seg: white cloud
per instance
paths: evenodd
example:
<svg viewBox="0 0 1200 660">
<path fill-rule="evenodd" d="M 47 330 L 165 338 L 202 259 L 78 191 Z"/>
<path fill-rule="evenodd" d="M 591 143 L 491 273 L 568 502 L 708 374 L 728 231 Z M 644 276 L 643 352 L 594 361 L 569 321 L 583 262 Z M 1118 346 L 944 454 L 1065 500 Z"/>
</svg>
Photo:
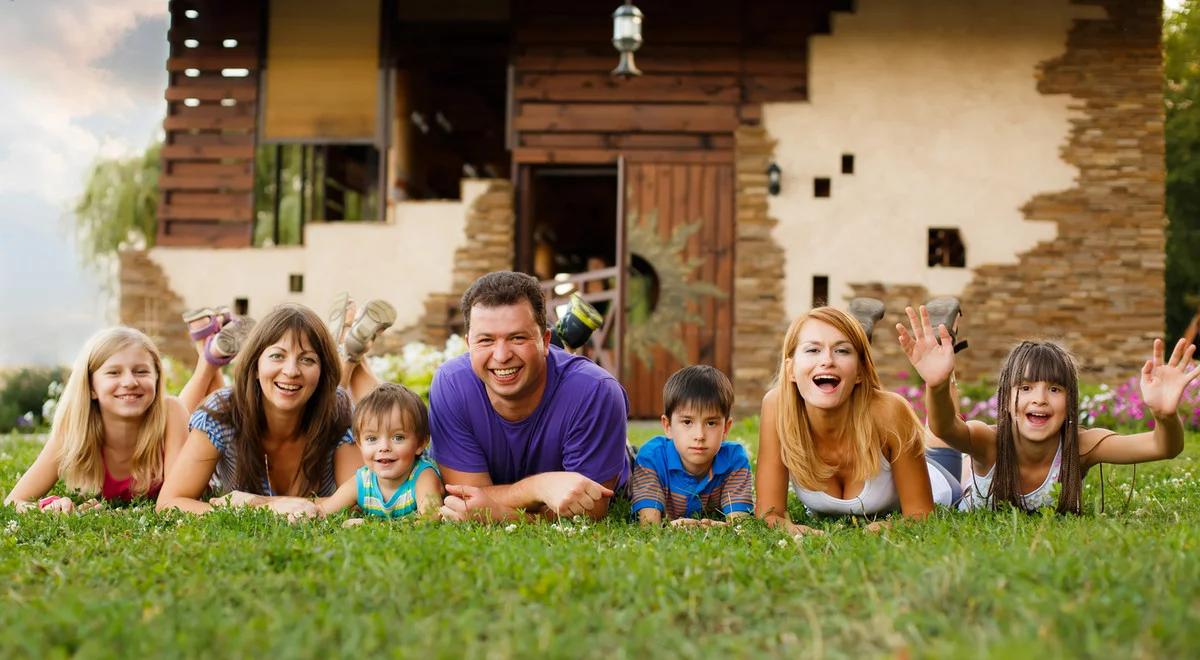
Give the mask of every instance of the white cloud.
<svg viewBox="0 0 1200 660">
<path fill-rule="evenodd" d="M 68 361 L 90 334 L 107 322 L 102 277 L 82 269 L 63 221 L 82 189 L 87 171 L 95 159 L 139 153 L 160 128 L 164 112 L 166 4 L 165 0 L 0 0 L 0 283 L 0 308 L 8 311 L 0 314 L 0 366 Z"/>
<path fill-rule="evenodd" d="M 62 208 L 79 193 L 86 170 L 96 157 L 127 154 L 144 148 L 164 108 L 160 90 L 124 84 L 119 72 L 104 68 L 101 63 L 141 21 L 164 18 L 167 5 L 159 0 L 122 0 L 100 3 L 77 0 L 32 3 L 27 0 L 8 3 L 0 12 L 0 104 L 5 110 L 0 116 L 0 198 L 5 194 L 32 193 Z M 79 124 L 82 119 L 127 123 L 131 116 L 145 115 L 147 124 L 142 135 L 102 135 Z"/>
</svg>

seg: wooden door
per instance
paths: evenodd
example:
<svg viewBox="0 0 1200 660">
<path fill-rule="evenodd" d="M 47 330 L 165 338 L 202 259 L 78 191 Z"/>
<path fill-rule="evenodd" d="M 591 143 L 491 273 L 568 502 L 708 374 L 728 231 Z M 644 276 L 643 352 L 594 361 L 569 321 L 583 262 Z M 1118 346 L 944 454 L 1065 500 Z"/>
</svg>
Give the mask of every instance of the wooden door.
<svg viewBox="0 0 1200 660">
<path fill-rule="evenodd" d="M 623 167 L 623 232 L 625 317 L 622 338 L 624 361 L 621 380 L 628 391 L 633 418 L 656 418 L 662 414 L 662 387 L 668 377 L 682 366 L 707 363 L 731 375 L 732 362 L 734 233 L 735 210 L 733 165 L 729 162 L 624 162 Z"/>
</svg>

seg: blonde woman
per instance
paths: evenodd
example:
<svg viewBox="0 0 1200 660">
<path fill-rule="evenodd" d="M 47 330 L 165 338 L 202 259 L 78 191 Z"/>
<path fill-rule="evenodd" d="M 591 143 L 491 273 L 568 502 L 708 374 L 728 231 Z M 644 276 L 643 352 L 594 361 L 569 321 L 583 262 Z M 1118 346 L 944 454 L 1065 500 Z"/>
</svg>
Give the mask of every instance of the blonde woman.
<svg viewBox="0 0 1200 660">
<path fill-rule="evenodd" d="M 762 406 L 759 456 L 756 478 L 756 515 L 794 534 L 817 532 L 792 521 L 786 509 L 789 482 L 808 511 L 819 514 L 872 516 L 899 510 L 907 517 L 925 517 L 936 503 L 950 505 L 956 497 L 957 480 L 933 463 L 926 462 L 923 449 L 923 427 L 903 397 L 882 389 L 861 324 L 845 313 L 830 307 L 819 307 L 793 321 L 785 336 L 776 386 L 765 395 Z"/>
<path fill-rule="evenodd" d="M 15 505 L 18 510 L 72 511 L 75 505 L 71 497 L 43 497 L 61 478 L 70 491 L 111 501 L 128 501 L 138 497 L 156 498 L 168 468 L 183 445 L 187 432 L 187 412 L 177 398 L 165 396 L 160 353 L 148 337 L 133 328 L 117 327 L 102 331 L 91 338 L 76 360 L 55 413 L 49 438 L 33 465 L 23 475 L 5 499 L 5 505 Z"/>
</svg>

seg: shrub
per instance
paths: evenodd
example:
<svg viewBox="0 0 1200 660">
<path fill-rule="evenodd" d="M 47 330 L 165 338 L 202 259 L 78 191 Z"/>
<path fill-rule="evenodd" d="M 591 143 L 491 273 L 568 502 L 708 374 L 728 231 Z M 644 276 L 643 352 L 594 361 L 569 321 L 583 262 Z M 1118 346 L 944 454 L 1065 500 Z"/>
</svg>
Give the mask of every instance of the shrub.
<svg viewBox="0 0 1200 660">
<path fill-rule="evenodd" d="M 444 347 L 440 349 L 421 342 L 411 342 L 405 345 L 400 353 L 368 358 L 372 371 L 382 380 L 401 384 L 411 389 L 428 403 L 428 395 L 434 374 L 443 363 L 466 352 L 467 345 L 464 339 L 455 333 L 450 336 Z"/>
<path fill-rule="evenodd" d="M 61 383 L 65 382 L 67 370 L 63 368 L 27 368 L 16 371 L 9 376 L 0 390 L 0 434 L 16 429 L 26 431 L 31 431 L 43 428 L 49 424 L 52 418 L 53 408 L 45 408 L 47 397 L 57 399 L 57 392 L 61 392 Z"/>
</svg>

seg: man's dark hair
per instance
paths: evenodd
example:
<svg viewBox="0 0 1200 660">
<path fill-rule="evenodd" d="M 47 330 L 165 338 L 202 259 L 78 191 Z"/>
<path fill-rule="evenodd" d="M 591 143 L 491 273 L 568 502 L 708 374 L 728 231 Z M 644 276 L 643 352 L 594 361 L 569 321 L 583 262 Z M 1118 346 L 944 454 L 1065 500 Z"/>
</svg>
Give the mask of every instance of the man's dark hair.
<svg viewBox="0 0 1200 660">
<path fill-rule="evenodd" d="M 483 276 L 476 280 L 463 295 L 460 302 L 460 308 L 463 314 L 465 331 L 469 333 L 472 306 L 478 305 L 490 308 L 517 304 L 526 300 L 530 305 L 540 332 L 547 328 L 545 299 L 538 280 L 527 274 L 509 271 L 496 271 Z"/>
<path fill-rule="evenodd" d="M 733 386 L 725 374 L 712 366 L 704 365 L 696 365 L 681 369 L 669 377 L 664 386 L 663 392 L 664 404 L 664 414 L 669 420 L 674 411 L 680 406 L 689 405 L 698 412 L 713 410 L 729 418 L 734 400 Z"/>
</svg>

